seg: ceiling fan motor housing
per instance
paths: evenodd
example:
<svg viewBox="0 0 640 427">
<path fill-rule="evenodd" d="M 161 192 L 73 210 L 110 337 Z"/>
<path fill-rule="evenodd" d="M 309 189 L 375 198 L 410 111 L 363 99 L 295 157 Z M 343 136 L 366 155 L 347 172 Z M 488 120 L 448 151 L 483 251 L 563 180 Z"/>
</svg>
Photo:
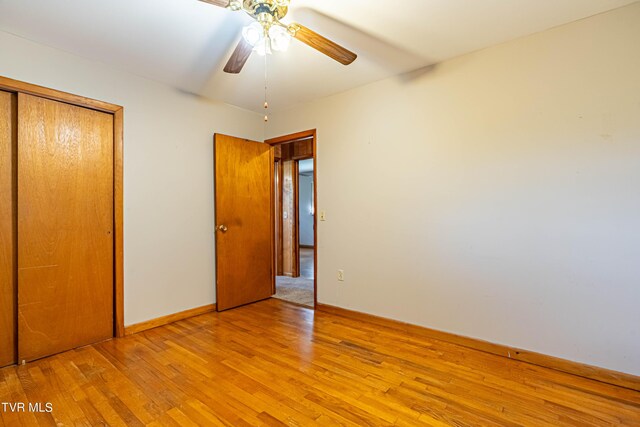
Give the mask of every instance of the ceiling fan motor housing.
<svg viewBox="0 0 640 427">
<path fill-rule="evenodd" d="M 251 16 L 260 22 L 270 22 L 277 21 L 285 17 L 288 11 L 288 7 L 279 5 L 273 0 L 244 0 L 244 10 Z"/>
</svg>

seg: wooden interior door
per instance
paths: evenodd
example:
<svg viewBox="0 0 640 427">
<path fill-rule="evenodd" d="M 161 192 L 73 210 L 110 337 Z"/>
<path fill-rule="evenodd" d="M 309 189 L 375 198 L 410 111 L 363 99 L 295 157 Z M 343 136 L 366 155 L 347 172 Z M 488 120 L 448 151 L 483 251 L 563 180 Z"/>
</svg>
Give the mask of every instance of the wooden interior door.
<svg viewBox="0 0 640 427">
<path fill-rule="evenodd" d="M 218 134 L 214 136 L 216 254 L 216 281 L 217 309 L 221 311 L 268 298 L 274 291 L 273 259 L 274 213 L 273 170 L 274 159 L 271 147 L 263 143 Z"/>
<path fill-rule="evenodd" d="M 15 278 L 15 258 L 14 254 L 15 242 L 14 223 L 15 201 L 14 180 L 15 130 L 16 124 L 15 95 L 0 90 L 0 367 L 16 363 L 16 336 L 15 303 L 16 299 Z"/>
<path fill-rule="evenodd" d="M 18 94 L 18 359 L 28 361 L 113 337 L 114 276 L 113 156 L 113 115 L 25 94 Z"/>
</svg>

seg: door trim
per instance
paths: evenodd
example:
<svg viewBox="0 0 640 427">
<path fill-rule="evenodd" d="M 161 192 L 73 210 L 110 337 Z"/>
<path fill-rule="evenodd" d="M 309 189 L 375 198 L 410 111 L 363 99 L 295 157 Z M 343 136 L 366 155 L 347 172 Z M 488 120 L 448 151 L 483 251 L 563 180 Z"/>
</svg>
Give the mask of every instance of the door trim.
<svg viewBox="0 0 640 427">
<path fill-rule="evenodd" d="M 313 220 L 314 236 L 314 307 L 314 311 L 318 305 L 317 299 L 318 277 L 318 234 L 317 219 L 318 215 L 317 202 L 317 149 L 316 145 L 317 141 L 317 133 L 316 129 L 311 129 L 265 140 L 265 143 L 274 146 L 303 140 L 312 139 L 313 175 L 313 182 L 314 216 Z M 299 247 L 298 249 L 298 265 L 299 263 Z M 296 222 L 298 219 L 298 215 L 296 215 Z M 275 280 L 275 269 L 274 271 L 274 282 Z M 300 208 L 296 206 L 296 211 Z"/>
<path fill-rule="evenodd" d="M 283 196 L 283 181 L 284 177 L 283 172 L 283 163 L 282 159 L 279 159 L 274 162 L 274 180 L 276 183 L 274 190 L 275 194 L 274 199 L 275 210 L 274 215 L 276 219 L 275 236 L 274 259 L 276 275 L 283 275 L 283 228 L 282 230 L 283 214 L 282 204 Z M 273 289 L 273 293 L 276 293 L 274 279 Z"/>
<path fill-rule="evenodd" d="M 124 318 L 124 232 L 123 207 L 123 124 L 124 108 L 121 106 L 76 95 L 0 76 L 0 89 L 8 92 L 28 94 L 77 106 L 112 114 L 114 118 L 113 164 L 114 212 L 114 337 L 125 337 Z"/>
</svg>

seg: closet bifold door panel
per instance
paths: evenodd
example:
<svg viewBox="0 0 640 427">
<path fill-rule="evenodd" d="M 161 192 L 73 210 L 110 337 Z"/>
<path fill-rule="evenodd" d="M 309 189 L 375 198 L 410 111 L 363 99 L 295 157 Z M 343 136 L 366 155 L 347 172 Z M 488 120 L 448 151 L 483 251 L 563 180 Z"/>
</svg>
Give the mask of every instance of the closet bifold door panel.
<svg viewBox="0 0 640 427">
<path fill-rule="evenodd" d="M 15 138 L 16 126 L 15 95 L 7 92 L 0 91 L 0 367 L 16 363 L 16 317 L 15 304 L 16 300 L 15 273 L 15 182 L 14 176 L 15 170 Z"/>
<path fill-rule="evenodd" d="M 114 203 L 113 156 L 114 126 L 113 115 L 60 102 L 20 93 L 18 99 L 17 172 L 17 213 L 18 361 L 28 361 L 110 338 L 114 336 Z"/>
</svg>

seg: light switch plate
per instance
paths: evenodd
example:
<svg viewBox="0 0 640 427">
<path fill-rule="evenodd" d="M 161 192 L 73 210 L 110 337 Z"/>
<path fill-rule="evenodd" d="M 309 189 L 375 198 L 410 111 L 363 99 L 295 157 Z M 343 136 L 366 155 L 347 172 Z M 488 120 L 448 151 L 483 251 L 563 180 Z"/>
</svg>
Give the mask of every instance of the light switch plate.
<svg viewBox="0 0 640 427">
<path fill-rule="evenodd" d="M 321 212 L 320 210 L 319 217 L 320 221 L 326 221 L 326 212 L 322 210 Z"/>
</svg>

